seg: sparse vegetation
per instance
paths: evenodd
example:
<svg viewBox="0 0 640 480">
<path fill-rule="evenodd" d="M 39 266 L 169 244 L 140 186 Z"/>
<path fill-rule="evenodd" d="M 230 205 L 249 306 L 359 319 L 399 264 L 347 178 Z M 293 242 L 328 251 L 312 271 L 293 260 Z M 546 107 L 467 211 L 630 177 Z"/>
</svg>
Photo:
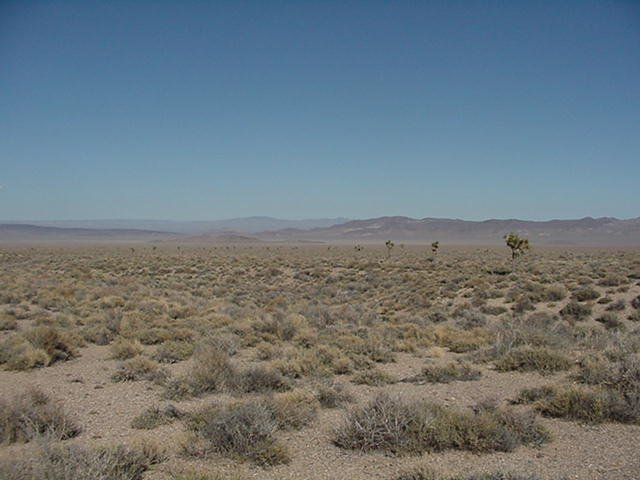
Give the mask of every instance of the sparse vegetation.
<svg viewBox="0 0 640 480">
<path fill-rule="evenodd" d="M 438 252 L 437 263 L 423 246 L 406 245 L 391 261 L 380 261 L 386 249 L 381 245 L 362 248 L 354 255 L 353 246 L 291 246 L 283 245 L 168 249 L 160 244 L 154 253 L 151 248 L 40 249 L 3 252 L 3 287 L 0 305 L 0 372 L 6 385 L 41 385 L 61 401 L 44 408 L 65 416 L 58 424 L 44 413 L 29 414 L 48 426 L 35 428 L 36 420 L 15 423 L 27 417 L 6 406 L 18 404 L 7 389 L 1 393 L 4 428 L 3 439 L 4 448 L 29 449 L 28 460 L 2 463 L 12 476 L 50 461 L 37 450 L 42 441 L 59 450 L 83 427 L 81 456 L 111 464 L 112 456 L 96 456 L 96 451 L 115 440 L 130 450 L 137 435 L 166 436 L 171 461 L 161 467 L 161 478 L 191 480 L 236 478 L 226 473 L 237 462 L 247 462 L 240 470 L 277 466 L 277 475 L 295 477 L 301 454 L 316 469 L 323 460 L 314 458 L 315 441 L 335 442 L 355 469 L 367 462 L 367 456 L 351 455 L 353 449 L 397 455 L 458 449 L 475 452 L 510 451 L 521 445 L 537 445 L 549 439 L 535 418 L 545 416 L 587 423 L 611 422 L 607 427 L 630 444 L 639 420 L 637 358 L 640 353 L 640 286 L 636 277 L 640 264 L 636 251 L 559 250 L 540 248 L 529 258 L 519 257 L 518 275 L 511 276 L 502 249 L 449 248 Z M 459 478 L 535 478 L 531 476 L 488 472 Z M 584 453 L 566 460 L 580 475 Z M 497 401 L 471 407 L 478 392 Z M 387 471 L 401 471 L 402 460 L 390 457 Z M 518 397 L 509 381 L 530 385 Z M 344 420 L 329 439 L 324 432 L 343 416 Z M 615 446 L 597 442 L 597 447 L 615 456 Z M 583 443 L 586 433 L 577 432 L 572 441 Z M 463 458 L 460 469 L 476 470 Z M 550 460 L 549 471 L 559 472 L 558 464 Z M 524 405 L 508 408 L 504 402 L 515 401 Z M 565 422 L 555 422 L 553 428 L 563 430 Z M 75 473 L 85 468 L 69 462 Z M 501 457 L 508 467 L 511 453 Z M 30 402 L 27 411 L 42 408 Z"/>
</svg>

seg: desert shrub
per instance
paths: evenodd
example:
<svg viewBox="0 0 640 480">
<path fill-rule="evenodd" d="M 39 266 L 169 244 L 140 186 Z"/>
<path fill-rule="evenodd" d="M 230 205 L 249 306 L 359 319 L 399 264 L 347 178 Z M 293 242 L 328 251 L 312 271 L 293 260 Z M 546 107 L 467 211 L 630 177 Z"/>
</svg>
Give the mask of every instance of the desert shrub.
<svg viewBox="0 0 640 480">
<path fill-rule="evenodd" d="M 190 469 L 186 469 L 177 472 L 173 471 L 169 472 L 170 480 L 246 480 L 248 478 L 237 473 L 226 474 Z"/>
<path fill-rule="evenodd" d="M 482 313 L 474 310 L 465 310 L 458 312 L 456 320 L 456 324 L 460 327 L 464 329 L 470 329 L 478 327 L 483 327 L 487 324 L 487 320 L 486 316 Z"/>
<path fill-rule="evenodd" d="M 562 387 L 558 386 L 548 386 L 522 390 L 516 402 L 523 403 L 533 403 L 534 408 L 545 416 L 558 417 L 595 423 L 604 422 L 607 418 L 607 401 L 602 392 L 578 386 L 571 385 Z"/>
<path fill-rule="evenodd" d="M 595 423 L 610 421 L 626 423 L 640 423 L 640 357 L 636 354 L 627 357 L 617 364 L 606 364 L 604 359 L 597 357 L 582 365 L 577 378 L 593 386 L 587 387 L 578 385 L 560 386 L 548 386 L 531 389 L 526 389 L 521 392 L 518 400 L 523 403 L 533 403 L 534 408 L 545 415 Z"/>
<path fill-rule="evenodd" d="M 263 393 L 273 391 L 283 391 L 291 389 L 291 381 L 280 373 L 280 371 L 272 367 L 267 367 L 263 365 L 258 365 L 247 368 L 241 375 L 240 382 L 240 389 L 245 392 L 252 392 Z"/>
<path fill-rule="evenodd" d="M 640 295 L 632 299 L 630 303 L 633 308 L 636 309 L 640 309 Z"/>
<path fill-rule="evenodd" d="M 497 316 L 502 314 L 508 311 L 509 310 L 505 307 L 500 305 L 486 305 L 481 307 L 481 312 L 487 315 Z"/>
<path fill-rule="evenodd" d="M 522 474 L 510 472 L 502 472 L 500 471 L 488 473 L 474 473 L 462 475 L 448 476 L 440 475 L 430 468 L 423 466 L 419 466 L 402 473 L 393 480 L 541 480 L 536 474 Z"/>
<path fill-rule="evenodd" d="M 352 382 L 356 384 L 360 384 L 372 386 L 380 386 L 392 383 L 395 383 L 396 380 L 390 375 L 383 371 L 377 368 L 371 368 L 371 369 L 358 372 L 352 377 Z"/>
<path fill-rule="evenodd" d="M 141 380 L 158 381 L 164 380 L 169 375 L 166 371 L 160 368 L 156 362 L 142 355 L 137 356 L 124 361 L 120 364 L 117 370 L 112 377 L 112 380 L 116 382 L 129 381 L 137 381 Z"/>
<path fill-rule="evenodd" d="M 601 279 L 598 283 L 599 286 L 614 287 L 619 286 L 628 283 L 628 279 L 622 275 L 618 275 L 610 274 Z"/>
<path fill-rule="evenodd" d="M 0 312 L 0 331 L 16 330 L 18 325 L 15 317 L 11 316 L 4 312 Z"/>
<path fill-rule="evenodd" d="M 169 340 L 175 338 L 173 332 L 167 328 L 157 327 L 151 327 L 137 332 L 137 338 L 142 344 L 147 345 L 155 345 Z"/>
<path fill-rule="evenodd" d="M 640 310 L 634 310 L 627 318 L 631 321 L 636 322 L 640 322 Z"/>
<path fill-rule="evenodd" d="M 577 302 L 573 301 L 563 307 L 559 312 L 562 317 L 567 320 L 578 321 L 582 321 L 587 319 L 591 315 L 592 311 L 591 307 L 587 305 L 583 305 Z"/>
<path fill-rule="evenodd" d="M 624 299 L 620 299 L 616 301 L 609 304 L 606 308 L 607 311 L 622 311 L 624 310 L 626 305 Z"/>
<path fill-rule="evenodd" d="M 408 378 L 402 381 L 413 383 L 422 383 L 426 382 L 435 383 L 448 383 L 452 381 L 467 381 L 476 380 L 481 377 L 481 371 L 466 362 L 457 361 L 459 362 L 450 362 L 445 365 L 429 365 L 423 368 L 420 374 Z"/>
<path fill-rule="evenodd" d="M 332 379 L 321 379 L 313 383 L 313 391 L 316 399 L 323 408 L 338 408 L 352 401 L 353 397 L 346 388 L 344 384 Z"/>
<path fill-rule="evenodd" d="M 46 436 L 62 440 L 77 436 L 81 430 L 76 421 L 66 414 L 60 404 L 52 400 L 48 395 L 37 389 L 32 389 L 7 400 L 0 400 L 0 442 L 5 443 L 28 442 L 39 436 Z"/>
<path fill-rule="evenodd" d="M 120 336 L 111 346 L 111 350 L 112 358 L 122 360 L 126 360 L 134 357 L 142 353 L 142 347 L 138 341 L 124 338 Z"/>
<path fill-rule="evenodd" d="M 544 288 L 543 300 L 550 302 L 554 302 L 563 300 L 567 295 L 567 291 L 563 286 L 559 285 L 554 285 Z"/>
<path fill-rule="evenodd" d="M 616 329 L 624 329 L 624 323 L 615 313 L 611 312 L 605 312 L 595 320 L 604 325 L 607 330 Z"/>
<path fill-rule="evenodd" d="M 173 405 L 170 404 L 163 407 L 157 406 L 150 407 L 134 418 L 131 423 L 131 427 L 135 429 L 143 429 L 148 430 L 153 429 L 159 426 L 171 423 L 175 420 L 182 417 L 182 413 Z"/>
<path fill-rule="evenodd" d="M 128 446 L 102 447 L 94 449 L 78 445 L 71 445 L 63 446 L 44 444 L 32 455 L 10 459 L 0 461 L 0 478 L 7 480 L 32 480 L 36 479 L 61 480 L 141 480 L 144 473 L 153 465 L 163 461 L 165 457 L 159 450 L 148 445 L 130 447 Z"/>
<path fill-rule="evenodd" d="M 16 369 L 26 369 L 38 366 L 47 366 L 59 361 L 65 361 L 74 358 L 77 354 L 77 347 L 79 340 L 69 335 L 64 335 L 54 328 L 46 326 L 38 326 L 25 331 L 10 342 L 14 348 L 12 352 L 7 353 L 8 357 L 7 363 L 9 368 Z"/>
<path fill-rule="evenodd" d="M 502 451 L 510 451 L 522 444 L 539 444 L 547 441 L 550 435 L 535 421 L 535 417 L 531 412 L 520 414 L 511 410 L 492 407 L 484 407 L 471 411 L 458 410 L 423 401 L 408 401 L 396 396 L 380 393 L 367 404 L 351 411 L 342 425 L 337 428 L 334 434 L 334 442 L 338 447 L 367 451 L 379 451 L 398 454 L 458 449 L 479 452 Z"/>
<path fill-rule="evenodd" d="M 237 390 L 242 380 L 237 368 L 232 364 L 229 354 L 218 345 L 211 342 L 207 342 L 198 346 L 194 352 L 190 371 L 184 376 L 167 382 L 165 396 L 171 399 L 180 399 L 212 392 L 229 392 Z"/>
<path fill-rule="evenodd" d="M 153 358 L 160 363 L 176 363 L 190 358 L 194 351 L 194 344 L 188 341 L 176 340 L 170 340 L 164 342 L 158 346 L 157 350 L 153 353 Z"/>
<path fill-rule="evenodd" d="M 264 466 L 288 463 L 290 458 L 286 448 L 275 438 L 278 424 L 272 413 L 264 403 L 258 400 L 233 404 L 223 407 L 215 405 L 206 408 L 193 415 L 189 423 L 189 428 L 197 434 L 206 444 L 206 449 L 241 460 L 247 460 Z"/>
<path fill-rule="evenodd" d="M 433 331 L 434 342 L 439 346 L 449 348 L 452 352 L 459 353 L 464 353 L 476 350 L 490 342 L 491 338 L 491 334 L 486 328 L 475 328 L 468 330 L 463 330 L 446 326 L 436 326 Z"/>
<path fill-rule="evenodd" d="M 301 389 L 296 389 L 289 392 L 279 393 L 267 398 L 264 402 L 276 421 L 279 428 L 285 430 L 298 430 L 310 424 L 316 417 L 319 404 L 312 392 Z"/>
<path fill-rule="evenodd" d="M 581 302 L 596 300 L 600 297 L 600 293 L 596 290 L 590 287 L 585 287 L 574 292 L 573 292 L 572 296 L 576 301 Z"/>
<path fill-rule="evenodd" d="M 571 364 L 569 359 L 563 354 L 545 347 L 520 346 L 509 351 L 501 357 L 495 363 L 496 369 L 500 371 L 537 371 L 541 373 L 548 373 L 568 369 Z"/>
<path fill-rule="evenodd" d="M 50 358 L 44 350 L 34 348 L 25 338 L 20 335 L 14 334 L 3 340 L 0 344 L 0 364 L 5 364 L 9 370 L 25 370 L 37 367 L 47 366 L 50 362 Z"/>
</svg>

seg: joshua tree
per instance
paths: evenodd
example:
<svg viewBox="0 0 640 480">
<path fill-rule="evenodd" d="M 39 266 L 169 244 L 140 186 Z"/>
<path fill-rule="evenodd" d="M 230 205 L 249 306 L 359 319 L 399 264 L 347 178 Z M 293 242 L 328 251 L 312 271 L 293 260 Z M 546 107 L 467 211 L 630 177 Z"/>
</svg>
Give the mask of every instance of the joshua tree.
<svg viewBox="0 0 640 480">
<path fill-rule="evenodd" d="M 440 244 L 439 241 L 435 241 L 431 243 L 431 248 L 432 254 L 435 256 L 437 254 L 439 247 Z"/>
<path fill-rule="evenodd" d="M 504 236 L 505 241 L 507 246 L 511 249 L 512 255 L 512 272 L 516 272 L 516 260 L 522 255 L 527 252 L 530 248 L 528 239 L 521 237 L 515 233 L 512 232 Z"/>
<path fill-rule="evenodd" d="M 357 252 L 358 250 L 358 252 L 363 250 L 363 247 L 362 246 L 358 244 L 359 245 L 357 245 L 354 247 Z"/>
<path fill-rule="evenodd" d="M 385 241 L 385 245 L 387 249 L 387 258 L 390 258 L 391 254 L 391 250 L 392 250 L 394 246 L 394 242 L 390 240 Z"/>
</svg>

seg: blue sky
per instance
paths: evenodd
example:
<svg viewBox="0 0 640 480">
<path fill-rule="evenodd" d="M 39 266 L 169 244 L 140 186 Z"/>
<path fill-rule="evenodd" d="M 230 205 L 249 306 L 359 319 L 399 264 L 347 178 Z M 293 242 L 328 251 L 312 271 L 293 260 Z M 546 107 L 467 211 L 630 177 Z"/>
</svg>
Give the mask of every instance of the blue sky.
<svg viewBox="0 0 640 480">
<path fill-rule="evenodd" d="M 640 209 L 640 1 L 562 1 L 323 2 L 295 1 L 244 2 L 0 1 L 0 220 L 117 218 L 210 219 L 257 215 L 297 218 L 345 216 L 355 218 L 395 215 L 425 217 L 550 219 L 589 216 L 638 217 Z"/>
</svg>

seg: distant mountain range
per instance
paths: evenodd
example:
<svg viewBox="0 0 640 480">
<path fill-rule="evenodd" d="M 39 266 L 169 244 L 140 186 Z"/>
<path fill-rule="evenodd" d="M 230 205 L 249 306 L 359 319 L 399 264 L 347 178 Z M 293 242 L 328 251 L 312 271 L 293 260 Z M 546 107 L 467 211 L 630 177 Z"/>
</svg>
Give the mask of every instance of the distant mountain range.
<svg viewBox="0 0 640 480">
<path fill-rule="evenodd" d="M 527 221 L 514 219 L 504 220 L 467 221 L 456 219 L 444 219 L 430 218 L 416 219 L 399 216 L 359 220 L 355 220 L 326 228 L 318 228 L 304 231 L 291 229 L 259 234 L 259 238 L 284 240 L 301 239 L 323 241 L 350 241 L 365 242 L 391 240 L 413 243 L 417 242 L 424 243 L 438 240 L 442 243 L 488 245 L 501 244 L 503 235 L 509 232 L 515 232 L 530 239 L 533 244 L 556 245 L 640 245 L 640 218 L 625 220 L 606 217 L 600 218 L 588 217 L 574 220 Z"/>
<path fill-rule="evenodd" d="M 640 218 L 624 220 L 609 217 L 597 218 L 588 217 L 574 220 L 528 221 L 512 219 L 504 220 L 467 221 L 458 219 L 414 218 L 395 216 L 363 220 L 331 219 L 307 220 L 284 220 L 267 217 L 254 217 L 205 222 L 191 222 L 132 220 L 38 222 L 34 224 L 0 223 L 0 243 L 39 242 L 129 242 L 172 241 L 190 243 L 248 243 L 262 241 L 294 242 L 376 243 L 390 239 L 397 242 L 414 243 L 428 243 L 438 239 L 442 244 L 463 245 L 500 245 L 504 233 L 515 232 L 526 237 L 535 245 L 616 246 L 640 246 Z"/>
<path fill-rule="evenodd" d="M 246 234 L 252 234 L 267 231 L 279 230 L 291 228 L 296 229 L 307 229 L 328 227 L 349 221 L 351 219 L 343 218 L 309 219 L 297 220 L 280 219 L 265 216 L 255 216 L 251 217 L 237 218 L 209 221 L 183 221 L 161 220 L 117 220 L 71 220 L 4 222 L 0 221 L 0 224 L 26 224 L 38 226 L 64 228 L 97 229 L 103 229 L 107 230 L 120 229 L 147 230 L 195 235 L 214 233 L 227 232 Z"/>
</svg>

